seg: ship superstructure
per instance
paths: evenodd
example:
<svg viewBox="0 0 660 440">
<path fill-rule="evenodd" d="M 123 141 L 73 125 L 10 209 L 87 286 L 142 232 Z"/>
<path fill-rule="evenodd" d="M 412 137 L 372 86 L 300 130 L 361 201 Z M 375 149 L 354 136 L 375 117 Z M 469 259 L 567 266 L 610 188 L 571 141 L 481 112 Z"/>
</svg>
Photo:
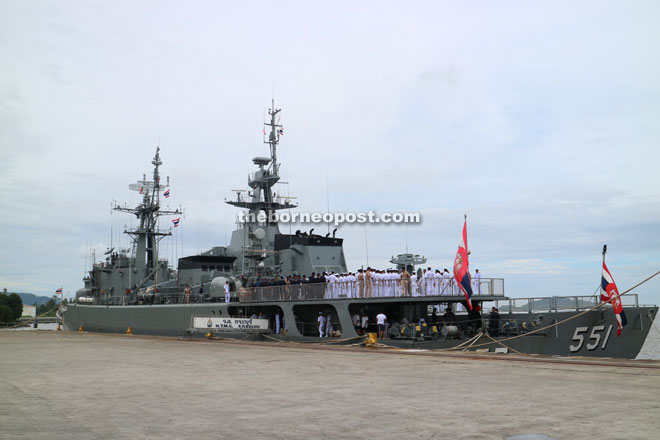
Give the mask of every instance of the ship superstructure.
<svg viewBox="0 0 660 440">
<path fill-rule="evenodd" d="M 216 246 L 198 256 L 187 257 L 179 260 L 179 281 L 193 286 L 211 281 L 218 276 L 221 283 L 216 283 L 211 287 L 222 286 L 225 279 L 235 279 L 253 280 L 264 278 L 285 277 L 291 275 L 310 275 L 314 273 L 347 272 L 343 246 L 343 239 L 336 237 L 334 232 L 325 236 L 299 230 L 292 234 L 283 234 L 275 215 L 278 211 L 295 209 L 298 205 L 292 201 L 294 197 L 277 194 L 274 186 L 280 182 L 280 164 L 277 158 L 278 147 L 283 133 L 283 128 L 279 121 L 281 109 L 276 108 L 273 101 L 272 108 L 268 110 L 269 120 L 264 123 L 266 136 L 264 142 L 269 145 L 270 157 L 255 157 L 251 160 L 258 170 L 248 174 L 248 190 L 235 190 L 235 199 L 225 201 L 230 205 L 244 210 L 242 218 L 237 219 L 237 228 L 233 232 L 228 246 Z M 210 270 L 221 266 L 225 271 Z M 226 270 L 230 264 L 232 270 Z"/>
<path fill-rule="evenodd" d="M 124 302 L 126 293 L 170 281 L 172 272 L 166 259 L 160 259 L 158 252 L 158 243 L 165 237 L 171 235 L 171 231 L 158 228 L 158 217 L 165 216 L 181 215 L 181 210 L 161 210 L 160 195 L 169 190 L 169 176 L 165 184 L 161 183 L 159 168 L 162 164 L 159 146 L 151 163 L 154 165 L 152 180 L 148 180 L 145 174 L 141 180 L 129 185 L 129 189 L 138 192 L 142 197 L 141 203 L 134 207 L 115 205 L 112 210 L 135 215 L 139 222 L 138 226 L 132 229 L 127 229 L 123 232 L 131 237 L 131 249 L 120 249 L 116 253 L 113 247 L 105 252 L 105 261 L 95 262 L 84 280 L 84 288 L 78 290 L 76 296 L 108 303 Z"/>
</svg>

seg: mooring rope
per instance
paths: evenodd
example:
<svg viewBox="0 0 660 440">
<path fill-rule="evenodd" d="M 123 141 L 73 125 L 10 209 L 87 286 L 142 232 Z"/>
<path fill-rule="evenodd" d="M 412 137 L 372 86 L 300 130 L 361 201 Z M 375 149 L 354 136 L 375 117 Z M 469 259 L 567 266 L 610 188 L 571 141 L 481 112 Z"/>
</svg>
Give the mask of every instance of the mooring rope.
<svg viewBox="0 0 660 440">
<path fill-rule="evenodd" d="M 497 340 L 492 337 L 486 332 L 483 334 L 492 341 L 500 345 L 508 350 L 510 350 L 516 353 L 517 354 L 521 354 L 520 352 L 506 345 L 500 341 Z"/>
<path fill-rule="evenodd" d="M 592 311 L 602 307 L 610 303 L 611 300 L 597 304 L 591 308 L 549 325 L 531 331 L 523 334 L 513 336 L 499 340 L 499 342 L 506 342 L 535 334 L 555 327 L 577 318 Z M 660 274 L 660 270 L 634 286 L 619 294 L 618 296 L 615 296 L 611 299 L 619 298 L 637 288 L 656 276 Z M 474 348 L 490 345 L 493 343 L 491 342 L 474 345 Z"/>
<path fill-rule="evenodd" d="M 479 336 L 478 334 L 458 345 L 453 347 L 447 348 L 444 350 L 457 350 L 463 347 L 464 345 L 469 344 L 468 347 L 470 346 L 479 339 L 480 335 Z"/>
</svg>

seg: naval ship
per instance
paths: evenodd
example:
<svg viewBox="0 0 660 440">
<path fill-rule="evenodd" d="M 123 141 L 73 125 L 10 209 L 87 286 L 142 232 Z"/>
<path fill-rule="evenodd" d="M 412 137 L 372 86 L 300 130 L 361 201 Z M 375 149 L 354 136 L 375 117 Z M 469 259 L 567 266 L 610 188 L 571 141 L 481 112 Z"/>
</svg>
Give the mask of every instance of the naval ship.
<svg viewBox="0 0 660 440">
<path fill-rule="evenodd" d="M 94 262 L 74 300 L 59 312 L 65 330 L 190 337 L 222 337 L 263 340 L 347 344 L 362 343 L 377 330 L 377 315 L 384 314 L 388 321 L 378 343 L 401 348 L 487 351 L 553 355 L 635 358 L 641 349 L 659 308 L 654 305 L 642 305 L 635 294 L 620 296 L 628 323 L 617 337 L 618 324 L 612 306 L 596 296 L 557 296 L 545 298 L 510 298 L 505 295 L 503 278 L 483 278 L 473 281 L 472 311 L 467 312 L 465 296 L 451 278 L 427 282 L 418 266 L 427 262 L 423 256 L 407 253 L 393 256 L 390 262 L 397 270 L 418 275 L 417 283 L 378 279 L 370 267 L 357 277 L 348 274 L 342 239 L 334 231 L 325 235 L 314 234 L 313 230 L 284 234 L 270 213 L 297 208 L 293 200 L 274 191 L 280 177 L 277 150 L 283 130 L 273 101 L 264 142 L 270 146 L 270 157 L 255 157 L 252 161 L 257 169 L 248 176 L 248 190 L 235 190 L 236 198 L 225 202 L 246 211 L 227 246 L 217 246 L 195 255 L 179 258 L 175 269 L 158 252 L 159 242 L 172 232 L 158 227 L 160 216 L 180 216 L 182 211 L 161 209 L 161 197 L 168 194 L 170 182 L 160 183 L 160 148 L 156 148 L 151 181 L 144 177 L 128 187 L 143 196 L 137 207 L 115 205 L 113 209 L 135 215 L 140 225 L 123 232 L 131 237 L 131 249 L 107 250 L 104 260 Z M 494 306 L 499 312 L 499 321 L 491 312 Z"/>
</svg>

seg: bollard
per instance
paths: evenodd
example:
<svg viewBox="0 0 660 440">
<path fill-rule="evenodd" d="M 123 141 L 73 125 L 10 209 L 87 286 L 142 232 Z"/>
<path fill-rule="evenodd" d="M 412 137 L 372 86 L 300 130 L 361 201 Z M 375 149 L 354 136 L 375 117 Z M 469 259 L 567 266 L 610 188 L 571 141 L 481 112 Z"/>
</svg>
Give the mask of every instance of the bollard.
<svg viewBox="0 0 660 440">
<path fill-rule="evenodd" d="M 84 328 L 82 325 L 80 326 L 78 331 L 81 332 L 85 331 L 84 330 Z"/>
<path fill-rule="evenodd" d="M 62 331 L 60 324 L 58 322 L 57 331 Z"/>
<path fill-rule="evenodd" d="M 132 327 L 129 326 L 127 329 L 126 334 L 131 335 L 133 334 Z"/>
<path fill-rule="evenodd" d="M 213 334 L 211 332 L 207 332 L 205 335 L 208 339 L 212 339 L 213 338 Z"/>
</svg>

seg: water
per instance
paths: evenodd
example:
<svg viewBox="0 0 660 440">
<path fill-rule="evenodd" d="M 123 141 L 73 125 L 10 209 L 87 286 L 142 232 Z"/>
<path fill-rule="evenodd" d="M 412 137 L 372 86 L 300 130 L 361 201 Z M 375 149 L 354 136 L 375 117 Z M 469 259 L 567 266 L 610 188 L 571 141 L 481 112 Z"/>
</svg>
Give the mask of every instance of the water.
<svg viewBox="0 0 660 440">
<path fill-rule="evenodd" d="M 660 360 L 660 331 L 657 322 L 650 330 L 646 340 L 641 350 L 636 359 L 651 359 Z"/>
</svg>

